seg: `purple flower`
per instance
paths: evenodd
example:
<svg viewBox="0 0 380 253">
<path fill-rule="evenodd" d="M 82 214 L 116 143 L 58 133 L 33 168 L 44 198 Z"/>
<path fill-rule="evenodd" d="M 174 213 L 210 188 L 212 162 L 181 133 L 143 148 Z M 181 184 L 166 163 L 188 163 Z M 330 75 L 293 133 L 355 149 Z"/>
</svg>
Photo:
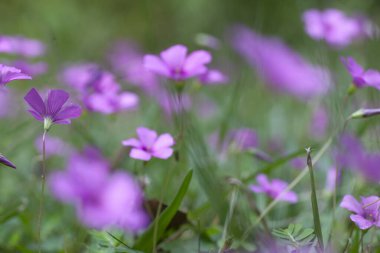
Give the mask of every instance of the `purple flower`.
<svg viewBox="0 0 380 253">
<path fill-rule="evenodd" d="M 351 57 L 341 57 L 341 60 L 352 77 L 352 81 L 355 86 L 359 88 L 369 86 L 374 87 L 380 90 L 380 72 L 372 69 L 366 70 L 361 66 Z"/>
<path fill-rule="evenodd" d="M 354 213 L 350 215 L 350 218 L 360 229 L 365 230 L 370 228 L 373 226 L 380 227 L 379 213 L 380 203 L 380 198 L 376 196 L 362 197 L 360 203 L 351 195 L 345 195 L 340 205 L 340 207 L 344 208 Z"/>
<path fill-rule="evenodd" d="M 173 153 L 172 147 L 175 143 L 173 138 L 170 134 L 166 133 L 162 134 L 159 137 L 156 132 L 147 128 L 140 127 L 136 130 L 138 138 L 139 139 L 133 138 L 122 141 L 122 145 L 129 147 L 133 147 L 132 148 L 129 156 L 135 159 L 147 161 L 154 157 L 162 159 L 168 159 Z"/>
<path fill-rule="evenodd" d="M 335 152 L 335 157 L 336 163 L 338 167 L 348 168 L 352 170 L 361 174 L 366 180 L 377 183 L 380 181 L 380 170 L 377 168 L 380 163 L 380 153 L 376 152 L 370 152 L 365 149 L 359 139 L 349 134 L 346 134 L 341 137 L 340 142 L 338 148 Z"/>
<path fill-rule="evenodd" d="M 329 125 L 329 119 L 328 114 L 325 108 L 323 107 L 319 107 L 314 110 L 310 124 L 309 131 L 310 135 L 314 137 L 315 138 L 323 138 L 325 135 Z"/>
<path fill-rule="evenodd" d="M 87 88 L 100 77 L 100 67 L 95 64 L 89 63 L 83 64 L 76 64 L 65 68 L 60 74 L 59 79 L 64 83 L 73 88 L 82 94 L 86 92 Z"/>
<path fill-rule="evenodd" d="M 21 72 L 21 70 L 16 68 L 7 66 L 2 64 L 0 64 L 0 86 L 4 85 L 10 82 L 15 80 L 32 79 L 30 76 L 25 74 Z"/>
<path fill-rule="evenodd" d="M 312 9 L 307 11 L 303 15 L 303 19 L 305 26 L 306 31 L 310 37 L 316 40 L 325 40 L 329 45 L 333 46 L 342 47 L 346 46 L 350 44 L 354 41 L 370 35 L 368 29 L 370 25 L 369 21 L 360 17 L 349 17 L 343 12 L 339 10 L 335 9 L 329 9 L 322 11 Z"/>
<path fill-rule="evenodd" d="M 19 55 L 27 57 L 36 57 L 40 56 L 44 54 L 46 49 L 45 45 L 41 42 L 37 40 L 33 39 L 29 39 L 24 37 L 18 36 L 0 36 L 0 53 L 16 54 Z"/>
<path fill-rule="evenodd" d="M 21 60 L 17 60 L 12 63 L 12 65 L 19 69 L 24 73 L 30 75 L 34 77 L 35 76 L 41 75 L 46 73 L 48 69 L 48 65 L 45 62 L 29 63 L 27 61 Z"/>
<path fill-rule="evenodd" d="M 306 100 L 326 94 L 331 86 L 331 80 L 329 71 L 322 67 L 312 64 L 308 62 L 298 54 L 286 46 L 284 43 L 277 39 L 264 37 L 256 33 L 245 27 L 238 27 L 233 30 L 233 43 L 235 48 L 257 71 L 260 77 L 268 84 L 278 90 L 292 95 L 302 100 Z"/>
<path fill-rule="evenodd" d="M 61 139 L 57 137 L 53 137 L 48 135 L 47 134 L 45 138 L 46 145 L 45 143 L 46 147 L 45 153 L 46 151 L 46 157 L 55 156 L 62 156 L 64 157 L 69 155 L 72 153 L 73 149 L 69 144 L 65 142 Z M 41 155 L 42 153 L 42 139 L 43 139 L 42 135 L 35 140 L 34 145 Z"/>
<path fill-rule="evenodd" d="M 278 179 L 274 179 L 270 181 L 268 180 L 267 176 L 263 174 L 259 174 L 256 179 L 258 185 L 250 185 L 250 187 L 249 187 L 253 192 L 258 193 L 264 193 L 270 197 L 274 199 L 279 198 L 279 200 L 292 203 L 296 203 L 298 200 L 297 194 L 293 191 L 289 191 L 285 193 L 283 193 L 289 185 L 284 181 Z"/>
<path fill-rule="evenodd" d="M 203 84 L 207 85 L 211 85 L 224 84 L 228 82 L 228 77 L 221 72 L 221 71 L 213 69 L 211 69 L 206 72 L 200 75 L 199 77 L 199 81 Z"/>
<path fill-rule="evenodd" d="M 228 135 L 227 142 L 231 145 L 236 149 L 241 150 L 245 150 L 254 149 L 258 147 L 259 143 L 258 137 L 256 132 L 253 130 L 249 128 L 238 128 L 240 129 L 235 129 L 230 131 Z"/>
<path fill-rule="evenodd" d="M 81 108 L 77 105 L 73 104 L 64 106 L 64 104 L 68 101 L 69 97 L 68 93 L 62 90 L 50 90 L 47 97 L 47 100 L 43 101 L 43 100 L 38 92 L 34 87 L 25 95 L 24 99 L 32 109 L 28 110 L 31 115 L 36 119 L 44 122 L 44 128 L 45 130 L 49 129 L 52 124 L 70 124 L 72 118 L 78 118 L 81 114 Z"/>
<path fill-rule="evenodd" d="M 4 156 L 0 153 L 0 164 L 2 164 L 9 167 L 16 169 L 16 166 Z"/>
<path fill-rule="evenodd" d="M 190 96 L 186 93 L 181 94 L 181 99 L 178 98 L 178 96 L 172 94 L 165 90 L 158 90 L 154 96 L 155 98 L 158 102 L 164 113 L 167 118 L 171 118 L 174 114 L 178 114 L 182 112 L 187 111 L 191 108 L 192 104 L 192 101 Z"/>
<path fill-rule="evenodd" d="M 16 101 L 14 92 L 9 90 L 5 87 L 0 87 L 0 118 L 5 118 L 17 116 L 17 108 L 18 104 Z"/>
<path fill-rule="evenodd" d="M 139 86 L 142 89 L 149 94 L 153 94 L 157 90 L 159 83 L 155 74 L 145 68 L 143 62 L 144 55 L 136 44 L 130 41 L 122 41 L 115 44 L 112 48 L 112 50 L 109 56 L 110 61 L 114 70 L 121 74 L 126 81 L 133 85 Z"/>
<path fill-rule="evenodd" d="M 110 164 L 101 155 L 97 149 L 88 148 L 82 153 L 78 153 L 71 156 L 68 163 L 66 170 L 53 173 L 49 178 L 49 184 L 55 197 L 64 202 L 74 205 L 78 216 L 82 223 L 92 228 L 101 229 L 116 227 L 129 232 L 136 232 L 145 227 L 148 223 L 148 218 L 143 208 L 143 193 L 138 184 L 131 175 L 124 172 L 118 172 L 110 173 Z"/>
<path fill-rule="evenodd" d="M 175 45 L 160 53 L 160 57 L 153 55 L 146 55 L 144 58 L 144 64 L 145 68 L 159 75 L 179 81 L 203 74 L 207 71 L 207 67 L 205 65 L 211 62 L 212 57 L 208 52 L 203 50 L 199 50 L 195 51 L 188 55 L 187 54 L 187 48 L 182 45 Z"/>
</svg>

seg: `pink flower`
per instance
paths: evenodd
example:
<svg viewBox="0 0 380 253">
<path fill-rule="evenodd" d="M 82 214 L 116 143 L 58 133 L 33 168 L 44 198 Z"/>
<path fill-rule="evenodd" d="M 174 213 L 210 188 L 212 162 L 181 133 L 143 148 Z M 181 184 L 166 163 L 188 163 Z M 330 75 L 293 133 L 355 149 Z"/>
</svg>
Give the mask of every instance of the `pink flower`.
<svg viewBox="0 0 380 253">
<path fill-rule="evenodd" d="M 202 73 L 199 77 L 199 81 L 203 84 L 207 85 L 211 85 L 224 84 L 228 82 L 228 77 L 220 71 L 219 70 L 211 69 L 209 70 L 203 74 Z"/>
<path fill-rule="evenodd" d="M 193 77 L 198 76 L 206 72 L 207 70 L 206 64 L 210 63 L 212 58 L 210 54 L 206 51 L 202 50 L 198 50 L 191 53 L 192 54 L 187 55 L 187 48 L 182 45 L 175 45 L 160 53 L 160 57 L 153 55 L 146 55 L 144 58 L 144 64 L 145 68 L 159 75 L 179 81 L 187 79 Z"/>
<path fill-rule="evenodd" d="M 354 214 L 350 215 L 350 219 L 361 229 L 364 230 L 368 229 L 373 226 L 380 227 L 379 212 L 380 204 L 379 197 L 375 196 L 361 197 L 361 202 L 359 202 L 351 195 L 345 195 L 340 205 L 340 207 L 344 208 L 354 213 Z"/>
<path fill-rule="evenodd" d="M 278 179 L 274 179 L 271 181 L 268 180 L 267 176 L 263 174 L 259 174 L 256 179 L 258 185 L 250 185 L 250 188 L 253 192 L 258 193 L 264 193 L 270 197 L 274 199 L 278 198 L 283 201 L 292 203 L 296 203 L 298 200 L 298 198 L 295 192 L 291 191 L 289 191 L 285 193 L 283 193 L 288 186 L 288 184 L 284 181 Z"/>
<path fill-rule="evenodd" d="M 124 172 L 110 172 L 111 165 L 101 156 L 98 150 L 92 148 L 88 148 L 82 153 L 78 153 L 71 156 L 66 170 L 52 173 L 48 180 L 49 184 L 54 196 L 61 201 L 67 203 L 74 205 L 78 216 L 82 223 L 92 228 L 99 229 L 110 228 L 114 227 L 123 229 L 129 232 L 136 232 L 146 227 L 148 223 L 148 217 L 143 208 L 143 193 L 138 183 L 134 180 L 132 176 Z"/>
<path fill-rule="evenodd" d="M 46 141 L 45 139 L 46 145 L 46 155 L 47 157 L 54 156 L 60 156 L 65 157 L 69 155 L 73 152 L 73 148 L 67 143 L 61 139 L 57 137 L 53 137 L 49 135 L 46 135 Z M 40 154 L 42 154 L 42 135 L 38 137 L 37 137 L 34 143 L 35 148 L 37 149 Z"/>
<path fill-rule="evenodd" d="M 359 88 L 366 87 L 368 86 L 376 88 L 380 90 L 380 72 L 376 70 L 370 69 L 366 70 L 361 66 L 351 57 L 341 57 L 341 60 L 352 77 L 352 81 L 355 86 Z"/>
<path fill-rule="evenodd" d="M 156 132 L 147 128 L 140 127 L 136 130 L 138 138 L 139 139 L 133 138 L 122 141 L 122 145 L 128 147 L 132 147 L 130 154 L 130 158 L 131 157 L 135 159 L 147 161 L 154 157 L 162 159 L 168 159 L 173 153 L 172 147 L 175 143 L 173 138 L 170 134 L 166 133 L 162 134 L 159 137 Z"/>
<path fill-rule="evenodd" d="M 0 65 L 0 86 L 2 86 L 12 81 L 17 80 L 21 80 L 28 79 L 28 80 L 32 79 L 30 76 L 25 74 L 19 69 L 1 64 Z"/>
<path fill-rule="evenodd" d="M 0 36 L 0 53 L 16 54 L 19 55 L 27 57 L 36 57 L 41 56 L 45 53 L 46 47 L 43 43 L 37 40 L 33 39 L 31 39 L 19 36 Z"/>
<path fill-rule="evenodd" d="M 48 65 L 45 62 L 29 63 L 27 61 L 21 60 L 17 60 L 12 63 L 12 65 L 19 69 L 24 73 L 28 75 L 35 76 L 41 75 L 46 73 L 48 69 Z"/>
<path fill-rule="evenodd" d="M 369 35 L 368 29 L 371 24 L 366 20 L 361 17 L 349 17 L 343 12 L 339 10 L 335 9 L 329 9 L 322 11 L 312 9 L 307 11 L 303 15 L 303 20 L 305 24 L 305 29 L 310 37 L 316 40 L 325 40 L 329 44 L 333 46 L 343 47 L 349 45 L 354 41 Z"/>
</svg>

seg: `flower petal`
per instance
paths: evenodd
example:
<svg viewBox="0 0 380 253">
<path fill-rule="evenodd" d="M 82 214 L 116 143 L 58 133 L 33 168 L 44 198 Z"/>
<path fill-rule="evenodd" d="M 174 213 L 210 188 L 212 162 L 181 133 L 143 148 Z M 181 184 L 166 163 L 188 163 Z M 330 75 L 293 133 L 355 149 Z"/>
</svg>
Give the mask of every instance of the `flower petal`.
<svg viewBox="0 0 380 253">
<path fill-rule="evenodd" d="M 376 88 L 380 89 L 380 72 L 379 72 L 375 70 L 370 69 L 366 71 L 362 77 L 367 84 L 373 86 L 378 87 Z"/>
<path fill-rule="evenodd" d="M 71 105 L 64 107 L 61 111 L 57 113 L 53 119 L 53 123 L 54 122 L 58 124 L 57 122 L 60 121 L 79 117 L 81 114 L 81 108 L 77 105 Z"/>
<path fill-rule="evenodd" d="M 136 131 L 139 138 L 142 144 L 147 148 L 151 148 L 155 142 L 157 138 L 157 133 L 154 131 L 144 127 L 138 127 Z"/>
<path fill-rule="evenodd" d="M 175 70 L 181 69 L 185 61 L 187 52 L 187 48 L 185 46 L 181 45 L 175 45 L 171 47 L 162 52 L 161 52 L 160 56 L 170 69 Z"/>
<path fill-rule="evenodd" d="M 130 153 L 130 157 L 135 159 L 147 161 L 151 159 L 151 154 L 143 150 L 135 148 L 133 148 Z"/>
<path fill-rule="evenodd" d="M 16 169 L 16 166 L 14 164 L 1 154 L 0 155 L 0 164 L 2 164 L 9 167 Z"/>
<path fill-rule="evenodd" d="M 357 214 L 363 214 L 363 209 L 360 203 L 351 195 L 345 195 L 343 198 L 342 203 L 341 201 L 340 207 L 344 208 Z"/>
<path fill-rule="evenodd" d="M 46 112 L 45 105 L 40 95 L 36 89 L 34 88 L 32 88 L 26 95 L 24 98 L 25 101 L 33 108 L 35 112 L 41 115 L 41 117 L 45 116 Z"/>
<path fill-rule="evenodd" d="M 47 114 L 53 116 L 59 112 L 64 104 L 66 103 L 69 98 L 69 94 L 63 90 L 57 90 L 59 89 L 55 90 L 50 90 L 48 94 L 47 103 Z"/>
<path fill-rule="evenodd" d="M 139 102 L 139 97 L 134 93 L 128 92 L 124 92 L 120 94 L 118 98 L 119 102 L 119 105 L 120 109 L 129 109 L 133 108 L 137 106 Z"/>
<path fill-rule="evenodd" d="M 165 134 L 161 134 L 157 139 L 153 145 L 152 149 L 154 150 L 158 150 L 162 148 L 167 148 L 173 146 L 175 142 L 174 141 L 173 137 L 170 134 L 166 133 Z"/>
<path fill-rule="evenodd" d="M 123 140 L 122 143 L 123 146 L 128 146 L 138 148 L 142 146 L 139 140 L 138 140 L 134 138 L 130 138 L 130 139 Z"/>
<path fill-rule="evenodd" d="M 157 74 L 162 75 L 168 77 L 170 76 L 170 70 L 169 70 L 167 65 L 158 57 L 154 55 L 146 55 L 144 58 L 144 66 L 146 69 L 151 71 Z"/>
<path fill-rule="evenodd" d="M 342 57 L 340 58 L 342 62 L 351 75 L 356 77 L 362 75 L 364 71 L 363 67 L 358 64 L 355 60 L 354 58 L 350 57 Z"/>
<path fill-rule="evenodd" d="M 171 155 L 172 157 L 173 151 L 173 149 L 171 148 L 161 148 L 161 149 L 154 151 L 152 155 L 155 157 L 163 159 L 168 159 Z"/>
<path fill-rule="evenodd" d="M 212 58 L 210 53 L 206 51 L 202 50 L 197 50 L 199 51 L 195 51 L 188 56 L 184 65 L 183 69 L 187 76 L 190 77 L 198 75 L 205 73 L 207 69 L 204 65 L 210 62 Z"/>
<path fill-rule="evenodd" d="M 28 110 L 28 111 L 33 117 L 39 121 L 44 121 L 44 118 L 38 113 L 33 110 Z"/>
<path fill-rule="evenodd" d="M 365 219 L 365 218 L 360 215 L 350 215 L 350 219 L 361 229 L 364 230 L 369 228 L 373 226 L 374 224 L 374 223 L 370 221 Z"/>
</svg>

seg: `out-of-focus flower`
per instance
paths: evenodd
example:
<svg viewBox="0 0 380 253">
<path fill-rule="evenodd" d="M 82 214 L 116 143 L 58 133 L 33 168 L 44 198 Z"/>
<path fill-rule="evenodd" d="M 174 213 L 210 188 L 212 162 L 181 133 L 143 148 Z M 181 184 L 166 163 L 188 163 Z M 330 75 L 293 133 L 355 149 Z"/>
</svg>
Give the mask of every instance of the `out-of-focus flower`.
<svg viewBox="0 0 380 253">
<path fill-rule="evenodd" d="M 200 33 L 201 34 L 197 34 L 195 38 L 195 42 L 201 46 L 209 47 L 210 48 L 215 49 L 219 49 L 221 44 L 219 39 L 213 36 L 208 34 Z"/>
<path fill-rule="evenodd" d="M 173 153 L 172 147 L 175 143 L 173 138 L 170 134 L 166 133 L 162 134 L 159 137 L 156 132 L 150 129 L 142 127 L 140 127 L 136 130 L 138 138 L 139 139 L 133 138 L 122 141 L 123 146 L 132 147 L 130 154 L 130 158 L 131 157 L 135 159 L 147 161 L 154 157 L 162 159 L 168 159 Z"/>
<path fill-rule="evenodd" d="M 180 98 L 174 94 L 172 94 L 169 92 L 165 90 L 160 90 L 154 96 L 165 114 L 165 116 L 169 118 L 173 116 L 173 114 L 178 114 L 182 112 L 187 111 L 191 108 L 192 104 L 192 101 L 190 96 L 186 93 L 182 93 Z"/>
<path fill-rule="evenodd" d="M 19 55 L 26 57 L 36 57 L 41 56 L 45 53 L 46 47 L 43 43 L 37 40 L 33 39 L 31 39 L 19 36 L 6 36 L 2 35 L 4 36 L 0 36 L 0 53 L 16 54 Z"/>
<path fill-rule="evenodd" d="M 340 205 L 340 207 L 344 208 L 354 213 L 350 215 L 350 218 L 360 229 L 365 230 L 370 228 L 373 226 L 380 227 L 379 213 L 380 203 L 380 198 L 376 196 L 362 197 L 360 203 L 351 195 L 345 195 Z"/>
<path fill-rule="evenodd" d="M 22 73 L 21 70 L 14 67 L 7 66 L 2 64 L 0 64 L 0 86 L 2 86 L 12 81 L 17 80 L 32 79 L 29 75 Z"/>
<path fill-rule="evenodd" d="M 233 29 L 233 44 L 236 50 L 255 68 L 262 79 L 274 88 L 278 90 L 292 95 L 302 100 L 306 100 L 326 94 L 331 86 L 331 80 L 329 71 L 323 67 L 311 64 L 294 51 L 287 47 L 284 43 L 277 39 L 264 37 L 256 33 L 245 27 L 240 26 Z"/>
<path fill-rule="evenodd" d="M 361 66 L 351 57 L 341 57 L 341 60 L 352 77 L 352 81 L 355 86 L 359 88 L 365 87 L 368 86 L 374 87 L 380 90 L 380 72 L 372 69 L 366 70 Z"/>
<path fill-rule="evenodd" d="M 349 134 L 346 134 L 341 137 L 339 147 L 335 152 L 335 157 L 337 166 L 350 169 L 361 174 L 366 180 L 378 183 L 380 180 L 380 170 L 377 168 L 380 163 L 380 153 L 370 152 L 365 149 L 359 139 Z"/>
<path fill-rule="evenodd" d="M 257 148 L 259 144 L 257 133 L 253 130 L 249 128 L 240 128 L 238 129 L 234 129 L 230 131 L 227 138 L 227 143 L 228 141 L 229 145 L 233 147 L 233 149 L 242 151 Z"/>
<path fill-rule="evenodd" d="M 48 65 L 45 62 L 29 63 L 27 61 L 21 60 L 17 60 L 12 63 L 13 66 L 19 69 L 24 73 L 26 74 L 34 77 L 35 76 L 41 75 L 46 73 L 48 69 Z"/>
<path fill-rule="evenodd" d="M 113 46 L 110 54 L 109 59 L 113 68 L 114 69 L 123 76 L 123 78 L 131 84 L 137 86 L 141 88 L 150 95 L 154 93 L 158 89 L 159 83 L 156 76 L 150 71 L 145 68 L 143 62 L 144 55 L 136 44 L 132 42 L 128 41 L 122 41 Z"/>
<path fill-rule="evenodd" d="M 148 222 L 148 217 L 143 208 L 143 193 L 138 184 L 131 175 L 124 172 L 120 172 L 110 173 L 110 165 L 101 155 L 96 149 L 88 148 L 82 153 L 78 153 L 71 156 L 68 163 L 66 170 L 53 173 L 49 178 L 49 184 L 55 197 L 64 202 L 69 203 L 74 205 L 76 209 L 78 218 L 87 226 L 97 229 L 103 229 L 113 227 L 120 228 L 130 232 L 136 232 L 144 228 Z"/>
<path fill-rule="evenodd" d="M 44 129 L 47 130 L 51 127 L 52 124 L 70 124 L 72 118 L 78 118 L 81 114 L 81 108 L 77 105 L 73 104 L 64 106 L 64 105 L 68 100 L 70 95 L 66 92 L 62 90 L 50 90 L 47 97 L 47 100 L 44 102 L 37 90 L 33 88 L 25 95 L 24 99 L 29 105 L 32 108 L 27 111 L 35 118 L 40 121 L 44 121 Z"/>
<path fill-rule="evenodd" d="M 9 167 L 16 169 L 16 166 L 4 156 L 0 153 L 0 164 L 2 164 Z"/>
<path fill-rule="evenodd" d="M 341 180 L 340 179 L 340 170 L 337 171 L 335 167 L 332 167 L 334 168 L 330 168 L 327 172 L 326 179 L 326 186 L 325 188 L 327 192 L 333 192 L 335 189 L 337 181 Z M 338 176 L 337 174 L 338 172 Z"/>
<path fill-rule="evenodd" d="M 199 77 L 199 81 L 203 84 L 207 85 L 211 85 L 224 84 L 228 82 L 228 77 L 221 72 L 221 71 L 213 69 L 211 69 L 206 72 L 200 75 Z"/>
<path fill-rule="evenodd" d="M 15 99 L 14 100 L 14 95 L 12 91 L 9 90 L 5 87 L 0 87 L 0 118 L 4 118 L 11 117 L 16 115 L 17 103 Z"/>
<path fill-rule="evenodd" d="M 188 55 L 187 54 L 187 47 L 180 45 L 175 45 L 160 53 L 160 57 L 153 55 L 146 55 L 144 58 L 144 64 L 145 68 L 159 75 L 179 81 L 183 80 L 204 74 L 207 70 L 206 64 L 210 63 L 212 58 L 209 52 L 203 50 L 199 50 L 195 51 Z"/>
<path fill-rule="evenodd" d="M 380 114 L 380 108 L 376 108 L 372 109 L 366 108 L 368 109 L 360 109 L 350 115 L 349 118 L 352 119 L 365 118 L 375 116 Z"/>
<path fill-rule="evenodd" d="M 289 185 L 284 181 L 278 179 L 268 180 L 267 176 L 263 174 L 259 174 L 256 179 L 256 180 L 258 184 L 256 185 L 251 185 L 249 186 L 250 190 L 251 190 L 256 193 L 264 193 L 270 197 L 274 199 L 278 198 L 279 200 L 292 203 L 296 203 L 298 200 L 297 194 L 293 191 L 289 191 L 285 193 L 283 193 Z"/>
<path fill-rule="evenodd" d="M 306 164 L 306 159 L 303 157 L 297 157 L 293 159 L 290 162 L 291 166 L 295 168 L 296 169 L 301 170 L 305 168 Z"/>
<path fill-rule="evenodd" d="M 319 107 L 314 110 L 310 124 L 309 131 L 310 135 L 314 137 L 315 138 L 323 138 L 325 135 L 329 125 L 329 119 L 328 114 L 325 108 L 323 107 Z"/>
<path fill-rule="evenodd" d="M 69 155 L 73 152 L 73 148 L 67 143 L 65 142 L 61 139 L 57 137 L 53 137 L 48 135 L 46 135 L 45 144 L 45 153 L 46 157 L 55 156 L 62 156 L 64 157 Z M 35 139 L 34 145 L 39 152 L 41 155 L 42 153 L 43 136 L 42 135 Z"/>
<path fill-rule="evenodd" d="M 119 84 L 117 83 L 113 74 L 107 71 L 101 70 L 96 64 L 79 64 L 66 68 L 61 75 L 61 79 L 79 92 L 87 109 L 101 113 L 106 114 L 116 113 L 121 111 L 135 109 L 139 102 L 139 98 L 135 93 L 129 92 L 122 92 Z"/>
<path fill-rule="evenodd" d="M 306 11 L 303 15 L 303 19 L 305 26 L 305 30 L 310 37 L 316 40 L 325 40 L 330 46 L 344 47 L 359 39 L 370 36 L 369 32 L 371 24 L 368 20 L 362 17 L 350 17 L 340 10 L 334 9 L 329 9 L 322 11 L 312 9 Z"/>
</svg>

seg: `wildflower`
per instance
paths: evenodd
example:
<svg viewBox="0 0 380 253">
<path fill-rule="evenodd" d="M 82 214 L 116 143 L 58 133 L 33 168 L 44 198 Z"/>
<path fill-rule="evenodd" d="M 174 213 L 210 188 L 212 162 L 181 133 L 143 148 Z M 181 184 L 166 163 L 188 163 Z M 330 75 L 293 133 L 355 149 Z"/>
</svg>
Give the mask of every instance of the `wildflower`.
<svg viewBox="0 0 380 253">
<path fill-rule="evenodd" d="M 257 71 L 260 77 L 268 84 L 277 90 L 290 94 L 302 100 L 306 100 L 326 94 L 331 86 L 331 80 L 329 71 L 322 67 L 310 63 L 279 40 L 262 36 L 244 27 L 238 27 L 233 30 L 233 43 L 235 48 Z"/>
<path fill-rule="evenodd" d="M 35 76 L 41 75 L 46 73 L 48 69 L 48 65 L 44 62 L 29 63 L 23 60 L 17 60 L 12 63 L 12 65 L 19 69 L 24 73 L 28 75 Z"/>
<path fill-rule="evenodd" d="M 363 118 L 372 117 L 380 114 L 380 108 L 376 108 L 370 109 L 371 108 L 366 108 L 364 109 L 360 109 L 356 111 L 349 116 L 350 119 L 354 119 Z"/>
<path fill-rule="evenodd" d="M 44 129 L 47 130 L 51 127 L 52 124 L 70 124 L 72 118 L 78 118 L 81 114 L 81 110 L 79 106 L 74 104 L 63 106 L 69 98 L 69 94 L 62 90 L 50 90 L 47 97 L 47 101 L 43 101 L 40 95 L 36 89 L 32 88 L 27 94 L 24 99 L 32 109 L 28 110 L 31 115 L 36 119 L 44 122 Z"/>
<path fill-rule="evenodd" d="M 227 140 L 234 149 L 241 150 L 243 151 L 246 150 L 254 149 L 258 147 L 259 142 L 257 134 L 254 130 L 247 128 L 238 128 L 240 129 L 235 129 L 231 131 L 228 135 L 228 140 Z"/>
<path fill-rule="evenodd" d="M 299 200 L 295 192 L 291 191 L 289 191 L 285 193 L 284 192 L 288 186 L 288 184 L 284 181 L 278 179 L 274 179 L 271 181 L 268 180 L 267 176 L 263 174 L 259 174 L 256 179 L 258 185 L 250 185 L 249 189 L 256 193 L 264 193 L 270 197 L 274 199 L 278 199 L 282 201 L 293 203 L 295 203 Z"/>
<path fill-rule="evenodd" d="M 370 31 L 369 30 L 371 25 L 368 20 L 367 20 L 362 17 L 350 17 L 340 10 L 334 9 L 329 9 L 322 11 L 312 9 L 306 11 L 303 15 L 303 19 L 305 26 L 305 30 L 310 37 L 316 40 L 325 40 L 330 46 L 343 47 L 349 45 L 354 41 L 369 36 Z"/>
<path fill-rule="evenodd" d="M 16 166 L 4 156 L 0 153 L 0 164 L 2 164 L 9 167 L 16 169 Z"/>
<path fill-rule="evenodd" d="M 72 153 L 73 149 L 70 145 L 61 139 L 57 137 L 54 137 L 47 135 L 45 140 L 46 144 L 45 153 L 46 153 L 46 157 L 55 156 L 66 156 Z M 35 148 L 39 151 L 41 155 L 43 151 L 42 149 L 43 143 L 42 145 L 43 140 L 43 136 L 42 135 L 38 137 L 37 137 L 34 143 Z"/>
<path fill-rule="evenodd" d="M 110 172 L 111 165 L 103 158 L 99 151 L 93 148 L 87 148 L 81 153 L 75 153 L 70 157 L 66 170 L 52 173 L 49 179 L 49 184 L 54 196 L 61 201 L 67 203 L 74 205 L 78 217 L 83 224 L 89 227 L 97 229 L 102 229 L 115 227 L 123 229 L 129 232 L 136 232 L 146 226 L 148 222 L 148 218 L 143 207 L 143 193 L 138 183 L 134 180 L 132 176 L 124 172 Z"/>
<path fill-rule="evenodd" d="M 15 117 L 17 114 L 18 103 L 16 101 L 14 92 L 9 90 L 5 87 L 0 87 L 0 118 L 4 118 Z"/>
<path fill-rule="evenodd" d="M 227 76 L 222 73 L 221 71 L 213 69 L 211 69 L 207 71 L 199 76 L 199 80 L 202 84 L 209 85 L 223 84 L 227 82 L 228 82 L 228 80 Z"/>
<path fill-rule="evenodd" d="M 25 74 L 21 72 L 21 70 L 16 68 L 0 64 L 0 86 L 2 86 L 10 82 L 15 80 L 32 79 L 30 76 Z"/>
<path fill-rule="evenodd" d="M 340 205 L 340 207 L 344 208 L 354 213 L 350 215 L 350 218 L 360 229 L 365 230 L 370 228 L 373 226 L 380 227 L 379 213 L 380 203 L 380 198 L 376 196 L 362 197 L 360 203 L 351 195 L 345 195 Z"/>
<path fill-rule="evenodd" d="M 36 57 L 41 56 L 45 53 L 46 49 L 46 46 L 41 42 L 40 41 L 19 36 L 6 36 L 2 35 L 4 36 L 0 36 L 0 53 L 16 54 L 19 55 L 27 57 Z"/>
<path fill-rule="evenodd" d="M 380 72 L 372 69 L 366 70 L 361 66 L 351 57 L 341 57 L 341 60 L 352 77 L 352 81 L 355 87 L 360 88 L 370 86 L 376 88 L 380 90 Z"/>
<path fill-rule="evenodd" d="M 323 107 L 317 107 L 313 112 L 312 117 L 309 128 L 309 132 L 311 136 L 318 139 L 324 137 L 328 128 L 329 124 L 329 119 L 327 110 Z"/>
<path fill-rule="evenodd" d="M 174 139 L 170 134 L 166 133 L 162 134 L 159 137 L 156 132 L 147 128 L 143 127 L 139 127 L 136 131 L 139 139 L 133 138 L 122 141 L 122 145 L 132 147 L 130 154 L 131 158 L 147 161 L 154 157 L 162 159 L 168 159 L 173 153 L 173 149 L 171 148 L 174 144 Z"/>
<path fill-rule="evenodd" d="M 153 55 L 146 55 L 144 58 L 144 64 L 145 68 L 159 75 L 179 81 L 204 74 L 207 70 L 206 64 L 210 63 L 212 58 L 210 54 L 206 51 L 202 50 L 198 50 L 191 53 L 192 54 L 187 55 L 187 48 L 182 45 L 175 45 L 160 53 L 160 57 Z"/>
</svg>

